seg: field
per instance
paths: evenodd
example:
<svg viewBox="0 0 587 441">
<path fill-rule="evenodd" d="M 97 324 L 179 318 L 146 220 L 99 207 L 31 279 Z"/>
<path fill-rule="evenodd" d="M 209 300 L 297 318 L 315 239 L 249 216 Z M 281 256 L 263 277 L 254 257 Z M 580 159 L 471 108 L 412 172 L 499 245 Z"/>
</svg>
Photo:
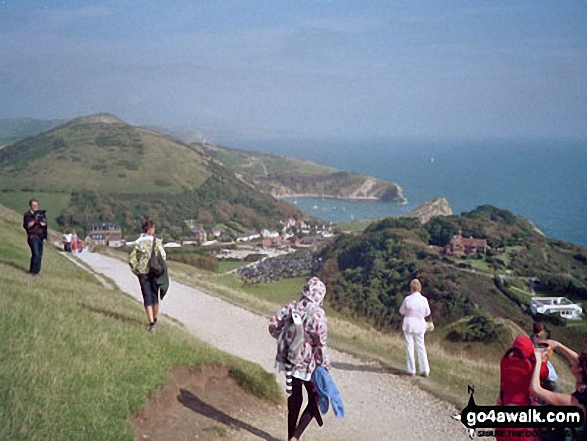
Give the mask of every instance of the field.
<svg viewBox="0 0 587 441">
<path fill-rule="evenodd" d="M 144 313 L 141 305 L 118 290 L 107 290 L 90 275 L 69 261 L 50 245 L 45 246 L 41 276 L 33 277 L 27 274 L 29 251 L 22 234 L 20 216 L 0 206 L 0 282 L 3 290 L 0 299 L 0 333 L 3 348 L 0 358 L 0 440 L 31 440 L 83 439 L 92 440 L 133 440 L 129 418 L 165 384 L 165 374 L 173 365 L 187 365 L 195 369 L 207 362 L 218 362 L 229 366 L 232 375 L 238 378 L 248 391 L 275 401 L 280 394 L 273 377 L 257 366 L 220 352 L 200 342 L 172 322 L 164 320 L 155 336 L 146 332 Z"/>
<path fill-rule="evenodd" d="M 49 228 L 58 229 L 57 218 L 63 209 L 69 204 L 70 198 L 70 194 L 66 193 L 46 192 L 28 192 L 16 191 L 14 192 L 0 192 L 0 204 L 1 204 L 21 214 L 28 210 L 28 203 L 31 198 L 36 198 L 39 202 L 40 209 L 47 210 L 47 218 Z"/>
</svg>

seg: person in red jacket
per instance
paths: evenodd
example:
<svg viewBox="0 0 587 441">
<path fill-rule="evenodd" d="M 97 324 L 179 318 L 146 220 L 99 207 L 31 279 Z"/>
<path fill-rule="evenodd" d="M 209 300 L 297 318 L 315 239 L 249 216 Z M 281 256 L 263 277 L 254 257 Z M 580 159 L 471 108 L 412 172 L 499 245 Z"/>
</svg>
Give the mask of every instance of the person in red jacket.
<svg viewBox="0 0 587 441">
<path fill-rule="evenodd" d="M 534 345 L 531 339 L 526 335 L 520 335 L 515 339 L 511 348 L 507 350 L 500 363 L 500 394 L 496 405 L 509 406 L 530 406 L 535 404 L 530 389 L 533 374 L 537 361 L 534 352 Z M 537 441 L 538 437 L 533 434 L 538 432 L 529 428 L 516 428 L 507 430 L 505 435 L 501 436 L 496 436 L 497 441 Z M 548 377 L 548 368 L 545 362 L 540 362 L 540 378 L 543 380 Z"/>
</svg>

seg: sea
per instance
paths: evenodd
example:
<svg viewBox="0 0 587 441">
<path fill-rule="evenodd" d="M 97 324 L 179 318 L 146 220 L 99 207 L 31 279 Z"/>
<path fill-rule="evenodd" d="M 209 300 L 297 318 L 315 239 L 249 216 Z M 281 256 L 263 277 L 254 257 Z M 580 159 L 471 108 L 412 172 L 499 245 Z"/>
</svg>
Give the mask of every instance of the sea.
<svg viewBox="0 0 587 441">
<path fill-rule="evenodd" d="M 318 140 L 266 139 L 254 141 L 236 141 L 233 146 L 244 149 L 280 154 L 395 182 L 401 186 L 408 201 L 404 205 L 374 201 L 353 201 L 330 198 L 287 198 L 288 202 L 295 204 L 303 211 L 331 223 L 395 216 L 407 213 L 426 201 L 442 196 L 448 200 L 455 214 L 472 210 L 480 205 L 489 204 L 509 210 L 530 220 L 549 237 L 587 246 L 587 140 L 519 140 L 439 141 L 391 140 Z"/>
</svg>

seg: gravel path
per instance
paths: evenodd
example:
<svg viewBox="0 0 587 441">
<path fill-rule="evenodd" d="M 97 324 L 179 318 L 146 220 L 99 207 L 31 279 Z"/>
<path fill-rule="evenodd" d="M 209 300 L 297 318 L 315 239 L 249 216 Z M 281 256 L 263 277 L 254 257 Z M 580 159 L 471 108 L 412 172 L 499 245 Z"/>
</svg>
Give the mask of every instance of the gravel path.
<svg viewBox="0 0 587 441">
<path fill-rule="evenodd" d="M 351 356 L 330 349 L 333 368 L 331 373 L 339 388 L 345 405 L 346 417 L 342 419 L 335 418 L 330 410 L 325 416 L 325 424 L 321 429 L 313 422 L 303 436 L 303 440 L 364 440 L 368 441 L 391 440 L 446 440 L 455 441 L 468 439 L 464 426 L 449 416 L 457 410 L 451 405 L 441 401 L 418 388 L 409 378 L 388 373 L 375 364 L 365 363 Z M 213 346 L 242 358 L 259 364 L 269 372 L 273 372 L 275 342 L 268 333 L 268 319 L 182 284 L 172 281 L 168 295 L 161 305 L 161 312 L 179 321 L 197 337 Z M 79 257 L 97 273 L 102 274 L 115 282 L 121 290 L 142 302 L 138 281 L 124 262 L 101 254 L 84 251 Z M 261 415 L 256 415 L 258 427 L 280 439 L 285 439 L 285 415 L 278 422 L 273 415 L 265 419 Z M 260 439 L 252 435 L 242 434 L 239 439 Z"/>
</svg>

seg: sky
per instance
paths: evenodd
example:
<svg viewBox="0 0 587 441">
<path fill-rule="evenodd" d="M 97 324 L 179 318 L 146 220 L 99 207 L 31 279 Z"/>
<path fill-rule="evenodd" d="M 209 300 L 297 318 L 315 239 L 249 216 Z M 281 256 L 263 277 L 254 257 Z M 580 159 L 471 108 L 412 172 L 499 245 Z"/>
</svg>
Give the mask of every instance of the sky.
<svg viewBox="0 0 587 441">
<path fill-rule="evenodd" d="M 63 0 L 0 0 L 0 118 L 29 117 L 45 119 L 70 118 L 101 112 L 110 112 L 135 125 L 170 125 L 198 130 L 210 140 L 292 138 L 348 138 L 479 139 L 517 137 L 542 138 L 587 138 L 587 0 L 544 1 L 407 1 L 251 0 L 243 1 Z"/>
</svg>

